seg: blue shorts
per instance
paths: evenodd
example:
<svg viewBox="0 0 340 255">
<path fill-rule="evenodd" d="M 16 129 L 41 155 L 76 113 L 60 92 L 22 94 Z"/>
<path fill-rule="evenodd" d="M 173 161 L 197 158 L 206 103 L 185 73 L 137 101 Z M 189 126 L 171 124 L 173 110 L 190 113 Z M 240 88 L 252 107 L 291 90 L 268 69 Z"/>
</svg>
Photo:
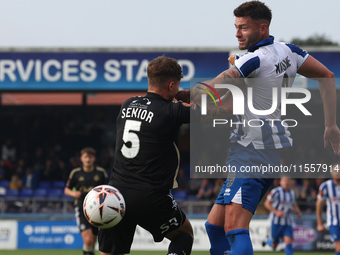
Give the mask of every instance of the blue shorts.
<svg viewBox="0 0 340 255">
<path fill-rule="evenodd" d="M 254 213 L 260 201 L 267 191 L 273 180 L 272 178 L 263 178 L 261 173 L 246 176 L 239 170 L 247 166 L 254 166 L 269 165 L 276 166 L 280 164 L 280 154 L 279 150 L 273 149 L 268 149 L 256 150 L 252 145 L 245 147 L 237 143 L 230 148 L 226 164 L 229 165 L 236 169 L 236 172 L 229 172 L 226 180 L 216 200 L 215 204 L 229 204 L 235 201 L 234 197 L 239 190 L 238 196 L 240 196 L 240 203 L 242 207 Z"/>
<path fill-rule="evenodd" d="M 333 226 L 333 225 L 329 227 L 329 229 L 330 237 L 332 242 L 340 241 L 340 226 Z"/>
<path fill-rule="evenodd" d="M 274 244 L 278 244 L 280 239 L 281 238 L 285 236 L 292 238 L 293 238 L 293 229 L 291 225 L 286 225 L 272 224 L 271 228 L 272 242 Z"/>
</svg>

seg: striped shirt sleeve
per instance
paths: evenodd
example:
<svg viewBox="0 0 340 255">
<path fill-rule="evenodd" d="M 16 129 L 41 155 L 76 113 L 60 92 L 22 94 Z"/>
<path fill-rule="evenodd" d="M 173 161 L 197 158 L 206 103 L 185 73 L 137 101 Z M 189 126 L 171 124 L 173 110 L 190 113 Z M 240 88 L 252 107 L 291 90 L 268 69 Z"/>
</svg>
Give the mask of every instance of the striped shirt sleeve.
<svg viewBox="0 0 340 255">
<path fill-rule="evenodd" d="M 244 78 L 257 76 L 256 75 L 256 71 L 260 68 L 260 59 L 256 54 L 252 53 L 248 53 L 240 57 L 235 60 L 235 66 L 240 73 Z"/>
<path fill-rule="evenodd" d="M 321 184 L 319 188 L 318 194 L 317 198 L 318 197 L 319 199 L 326 200 L 328 195 L 326 182 L 325 182 Z"/>
</svg>

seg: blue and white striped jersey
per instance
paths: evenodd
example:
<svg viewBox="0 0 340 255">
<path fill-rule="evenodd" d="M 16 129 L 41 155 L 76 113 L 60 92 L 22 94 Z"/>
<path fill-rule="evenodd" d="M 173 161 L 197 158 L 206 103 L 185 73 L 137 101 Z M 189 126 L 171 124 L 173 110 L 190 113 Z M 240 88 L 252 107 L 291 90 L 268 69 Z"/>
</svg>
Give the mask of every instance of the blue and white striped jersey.
<svg viewBox="0 0 340 255">
<path fill-rule="evenodd" d="M 272 211 L 270 214 L 270 218 L 273 224 L 284 225 L 292 225 L 293 221 L 293 213 L 291 209 L 292 205 L 296 205 L 296 199 L 295 192 L 291 189 L 287 191 L 284 190 L 282 186 L 273 189 L 267 197 L 267 199 L 271 201 L 271 204 L 274 209 L 281 211 L 283 210 L 285 212 L 284 217 L 280 217 L 276 216 Z"/>
<path fill-rule="evenodd" d="M 322 183 L 319 188 L 318 198 L 323 199 L 321 200 L 326 200 L 327 208 L 327 226 L 340 226 L 340 221 L 339 223 L 340 217 L 340 185 L 336 185 L 333 181 L 334 180 L 330 179 Z"/>
<path fill-rule="evenodd" d="M 235 62 L 235 66 L 244 78 L 247 87 L 243 90 L 245 104 L 244 115 L 236 115 L 232 123 L 237 123 L 231 133 L 231 138 L 232 142 L 237 142 L 244 146 L 248 146 L 251 142 L 255 149 L 277 149 L 292 146 L 292 140 L 290 137 L 290 133 L 287 128 L 281 122 L 281 87 L 291 87 L 295 78 L 297 71 L 309 56 L 306 52 L 294 45 L 277 42 L 274 41 L 274 37 L 271 37 L 261 41 L 250 48 L 246 54 L 236 56 Z M 272 108 L 273 102 L 273 88 L 277 88 L 277 105 Z M 249 110 L 248 99 L 252 99 L 252 109 Z M 252 87 L 252 95 L 248 95 L 247 89 Z M 261 114 L 254 114 L 254 109 L 261 111 Z M 264 110 L 270 110 L 267 115 L 262 115 Z"/>
</svg>

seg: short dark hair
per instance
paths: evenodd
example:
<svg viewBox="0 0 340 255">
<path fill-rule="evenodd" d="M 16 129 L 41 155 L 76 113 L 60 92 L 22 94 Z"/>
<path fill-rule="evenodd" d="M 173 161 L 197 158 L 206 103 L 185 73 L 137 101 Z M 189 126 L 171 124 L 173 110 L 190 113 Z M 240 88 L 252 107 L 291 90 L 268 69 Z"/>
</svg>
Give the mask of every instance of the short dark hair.
<svg viewBox="0 0 340 255">
<path fill-rule="evenodd" d="M 96 152 L 94 148 L 90 147 L 86 147 L 84 148 L 80 151 L 80 155 L 82 155 L 86 153 L 86 154 L 96 156 Z"/>
<path fill-rule="evenodd" d="M 267 20 L 270 24 L 272 17 L 272 13 L 270 9 L 263 3 L 259 1 L 249 1 L 242 4 L 234 10 L 234 13 L 235 17 L 249 17 L 255 20 L 263 19 Z"/>
<path fill-rule="evenodd" d="M 158 84 L 161 85 L 165 82 L 166 82 L 170 79 L 175 79 L 179 81 L 183 78 L 182 69 L 180 65 L 178 63 L 176 59 L 171 58 L 163 56 L 161 56 L 152 60 L 149 64 L 147 68 L 147 74 L 149 82 L 149 84 L 156 85 Z"/>
</svg>

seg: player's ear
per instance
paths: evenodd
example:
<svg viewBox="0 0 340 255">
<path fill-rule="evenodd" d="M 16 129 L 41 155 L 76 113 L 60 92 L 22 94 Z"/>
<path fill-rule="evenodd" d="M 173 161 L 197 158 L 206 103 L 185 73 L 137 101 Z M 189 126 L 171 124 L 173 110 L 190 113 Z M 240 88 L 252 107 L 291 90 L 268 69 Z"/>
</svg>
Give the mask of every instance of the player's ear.
<svg viewBox="0 0 340 255">
<path fill-rule="evenodd" d="M 263 35 L 268 33 L 269 25 L 266 23 L 261 23 L 260 26 L 260 31 L 262 35 L 263 33 Z"/>
<path fill-rule="evenodd" d="M 171 91 L 173 90 L 175 84 L 174 81 L 170 81 L 168 84 L 168 90 Z"/>
</svg>

